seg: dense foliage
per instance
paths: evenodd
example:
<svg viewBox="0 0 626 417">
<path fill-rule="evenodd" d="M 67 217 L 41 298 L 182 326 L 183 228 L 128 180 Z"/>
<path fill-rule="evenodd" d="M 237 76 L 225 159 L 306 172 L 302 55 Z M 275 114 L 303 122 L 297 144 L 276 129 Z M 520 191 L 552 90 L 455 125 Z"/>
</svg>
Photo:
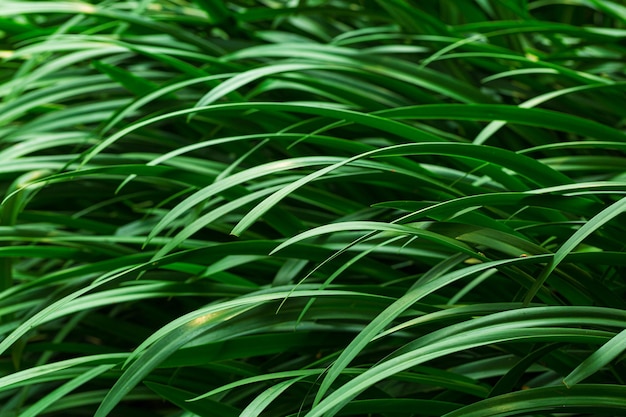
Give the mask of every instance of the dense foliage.
<svg viewBox="0 0 626 417">
<path fill-rule="evenodd" d="M 174 0 L 37 2 L 1 0 L 0 9 L 0 193 L 0 416 L 108 416 L 481 416 L 626 415 L 626 221 L 626 6 L 609 0 L 236 0 Z"/>
</svg>

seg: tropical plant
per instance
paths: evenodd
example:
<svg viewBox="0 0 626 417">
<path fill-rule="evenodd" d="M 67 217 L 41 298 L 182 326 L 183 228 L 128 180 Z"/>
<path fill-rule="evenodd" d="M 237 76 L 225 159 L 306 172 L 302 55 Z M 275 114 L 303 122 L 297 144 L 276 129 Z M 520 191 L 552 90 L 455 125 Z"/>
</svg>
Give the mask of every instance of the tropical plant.
<svg viewBox="0 0 626 417">
<path fill-rule="evenodd" d="M 2 0 L 0 11 L 0 195 L 0 416 L 109 416 L 483 416 L 626 415 L 626 286 L 623 278 L 626 271 L 626 143 L 624 102 L 626 87 L 626 7 L 614 0 L 443 0 L 436 2 L 393 0 L 167 0 L 67 2 Z"/>
</svg>

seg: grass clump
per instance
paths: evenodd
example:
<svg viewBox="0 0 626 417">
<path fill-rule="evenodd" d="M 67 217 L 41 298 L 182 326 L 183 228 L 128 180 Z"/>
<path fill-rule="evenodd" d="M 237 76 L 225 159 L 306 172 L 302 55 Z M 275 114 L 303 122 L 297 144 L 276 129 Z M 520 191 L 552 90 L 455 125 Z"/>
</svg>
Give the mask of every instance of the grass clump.
<svg viewBox="0 0 626 417">
<path fill-rule="evenodd" d="M 613 1 L 277 1 L 28 2 L 5 0 L 0 9 L 0 97 L 0 279 L 0 415 L 173 416 L 399 416 L 626 415 L 623 351 L 626 328 L 625 266 L 626 146 L 624 119 L 626 8 Z"/>
</svg>

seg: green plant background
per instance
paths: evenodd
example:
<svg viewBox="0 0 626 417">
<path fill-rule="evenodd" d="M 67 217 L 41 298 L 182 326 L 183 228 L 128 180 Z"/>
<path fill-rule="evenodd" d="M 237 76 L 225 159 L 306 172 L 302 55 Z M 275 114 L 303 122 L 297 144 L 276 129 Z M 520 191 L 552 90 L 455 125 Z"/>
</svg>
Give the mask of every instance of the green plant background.
<svg viewBox="0 0 626 417">
<path fill-rule="evenodd" d="M 9 416 L 386 416 L 541 416 L 626 415 L 626 243 L 626 5 L 609 0 L 267 0 L 39 1 L 0 0 L 0 28 L 0 416 Z"/>
</svg>

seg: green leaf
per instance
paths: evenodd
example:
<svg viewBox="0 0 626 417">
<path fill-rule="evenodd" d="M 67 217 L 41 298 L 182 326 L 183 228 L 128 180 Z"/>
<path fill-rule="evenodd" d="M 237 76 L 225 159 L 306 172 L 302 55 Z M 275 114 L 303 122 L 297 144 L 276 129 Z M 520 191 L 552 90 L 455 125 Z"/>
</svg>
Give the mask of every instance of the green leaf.
<svg viewBox="0 0 626 417">
<path fill-rule="evenodd" d="M 236 417 L 240 415 L 238 409 L 218 401 L 207 399 L 191 403 L 187 400 L 194 395 L 188 391 L 168 385 L 154 382 L 147 381 L 143 383 L 158 395 L 183 409 L 198 415 L 208 415 L 215 414 L 226 417 Z"/>
<path fill-rule="evenodd" d="M 141 77 L 136 76 L 130 72 L 109 64 L 99 61 L 92 61 L 92 65 L 99 71 L 105 74 L 113 80 L 119 83 L 135 95 L 140 97 L 150 93 L 157 89 L 157 85 Z"/>
<path fill-rule="evenodd" d="M 524 301 L 526 305 L 530 303 L 550 275 L 566 257 L 572 251 L 587 237 L 595 232 L 602 226 L 625 211 L 626 211 L 626 198 L 622 198 L 603 210 L 587 222 L 580 228 L 565 242 L 561 245 L 548 264 L 542 271 L 525 296 Z"/>
<path fill-rule="evenodd" d="M 526 415 L 530 413 L 546 413 L 557 409 L 561 412 L 622 415 L 626 412 L 626 389 L 622 386 L 603 384 L 601 385 L 579 385 L 569 389 L 562 387 L 549 387 L 537 388 L 506 394 L 474 403 L 444 415 L 444 417 L 502 417 L 516 415 Z"/>
<path fill-rule="evenodd" d="M 564 385 L 569 388 L 595 373 L 622 353 L 626 348 L 626 329 L 618 334 L 597 350 L 590 356 L 581 363 L 568 375 L 563 380 Z"/>
<path fill-rule="evenodd" d="M 257 417 L 279 396 L 290 387 L 305 377 L 300 377 L 285 381 L 284 381 L 270 387 L 260 394 L 256 396 L 254 400 L 241 412 L 240 417 Z"/>
<path fill-rule="evenodd" d="M 49 408 L 49 406 L 57 401 L 70 392 L 103 373 L 109 370 L 116 365 L 112 364 L 107 364 L 95 367 L 80 375 L 56 389 L 38 401 L 20 414 L 20 417 L 34 417 Z"/>
</svg>

